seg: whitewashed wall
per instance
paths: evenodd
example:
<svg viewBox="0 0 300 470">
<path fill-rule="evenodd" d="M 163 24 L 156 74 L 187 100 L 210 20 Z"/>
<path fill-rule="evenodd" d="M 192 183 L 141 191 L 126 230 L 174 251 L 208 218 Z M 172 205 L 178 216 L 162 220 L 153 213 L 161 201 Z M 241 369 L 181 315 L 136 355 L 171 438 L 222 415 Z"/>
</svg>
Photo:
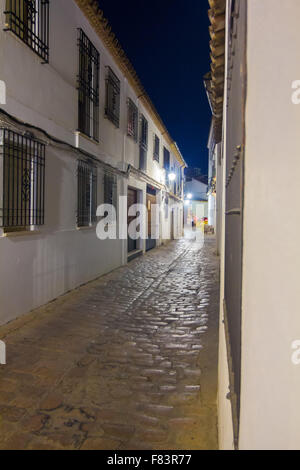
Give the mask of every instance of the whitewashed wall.
<svg viewBox="0 0 300 470">
<path fill-rule="evenodd" d="M 7 85 L 7 104 L 2 106 L 8 113 L 34 126 L 41 128 L 53 136 L 90 153 L 117 168 L 126 169 L 128 164 L 139 167 L 139 146 L 127 136 L 127 97 L 131 98 L 149 121 L 148 175 L 161 184 L 167 179 L 163 167 L 163 144 L 171 151 L 168 145 L 120 71 L 117 65 L 74 1 L 56 0 L 50 2 L 50 63 L 42 65 L 39 57 L 12 33 L 3 31 L 5 19 L 5 0 L 0 0 L 0 77 Z M 127 261 L 127 243 L 123 241 L 99 241 L 96 236 L 95 227 L 78 230 L 76 226 L 77 194 L 77 154 L 49 145 L 46 149 L 46 166 L 45 225 L 33 234 L 21 234 L 7 237 L 0 232 L 0 325 L 45 303 L 71 289 L 119 266 Z M 77 133 L 78 96 L 77 92 L 78 56 L 78 28 L 82 28 L 100 53 L 100 140 L 99 144 Z M 121 109 L 119 130 L 104 117 L 105 95 L 105 66 L 110 66 L 121 81 Z M 126 195 L 128 184 L 142 191 L 141 200 L 145 201 L 146 183 L 131 175 L 130 181 L 119 176 L 118 195 Z M 155 132 L 161 140 L 160 164 L 153 161 L 153 136 Z M 100 169 L 98 181 L 100 195 L 102 179 Z M 162 229 L 170 223 L 162 217 Z M 141 250 L 146 248 L 141 241 Z M 160 192 L 157 199 L 162 200 Z"/>
<path fill-rule="evenodd" d="M 298 0 L 248 0 L 246 132 L 245 161 L 245 192 L 243 250 L 241 413 L 239 449 L 300 449 L 300 367 L 292 363 L 292 341 L 300 339 L 299 276 L 300 269 L 299 214 L 300 187 L 298 183 L 300 175 L 300 142 L 299 138 L 300 120 L 300 106 L 292 103 L 292 82 L 300 79 L 300 63 L 298 59 L 300 47 L 300 34 L 299 29 L 300 5 Z M 220 446 L 224 449 L 232 449 L 232 423 L 229 401 L 225 398 L 228 391 L 227 356 L 222 314 L 224 259 L 222 254 L 221 273 L 221 311 L 219 389 L 219 428 Z M 226 141 L 226 118 L 223 136 Z M 224 253 L 224 235 L 222 241 L 222 253 Z M 223 197 L 223 223 L 225 205 Z"/>
<path fill-rule="evenodd" d="M 272 0 L 252 0 L 248 5 L 248 91 L 246 115 L 246 146 L 245 201 L 242 340 L 243 347 L 242 362 L 242 388 L 240 448 L 300 449 L 300 367 L 292 364 L 292 341 L 300 338 L 299 274 L 300 270 L 299 217 L 300 181 L 300 142 L 299 138 L 300 120 L 300 106 L 291 103 L 291 83 L 300 79 L 300 33 L 299 29 L 300 5 L 298 0 Z M 283 215 L 285 222 L 280 221 Z"/>
</svg>

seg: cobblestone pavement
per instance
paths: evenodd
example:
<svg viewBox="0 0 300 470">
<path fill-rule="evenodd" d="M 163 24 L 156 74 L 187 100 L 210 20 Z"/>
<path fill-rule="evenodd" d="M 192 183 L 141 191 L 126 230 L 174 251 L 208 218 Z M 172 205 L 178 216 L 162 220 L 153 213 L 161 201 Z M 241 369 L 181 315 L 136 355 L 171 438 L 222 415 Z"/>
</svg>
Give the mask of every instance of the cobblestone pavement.
<svg viewBox="0 0 300 470">
<path fill-rule="evenodd" d="M 0 337 L 7 345 L 7 366 L 0 366 L 0 449 L 96 449 L 107 450 L 126 449 L 130 450 L 147 449 L 152 450 L 217 449 L 216 397 L 217 387 L 218 292 L 218 261 L 214 253 L 214 240 L 208 237 L 202 251 L 194 241 L 179 240 L 157 249 L 121 268 L 76 290 L 0 329 Z"/>
</svg>

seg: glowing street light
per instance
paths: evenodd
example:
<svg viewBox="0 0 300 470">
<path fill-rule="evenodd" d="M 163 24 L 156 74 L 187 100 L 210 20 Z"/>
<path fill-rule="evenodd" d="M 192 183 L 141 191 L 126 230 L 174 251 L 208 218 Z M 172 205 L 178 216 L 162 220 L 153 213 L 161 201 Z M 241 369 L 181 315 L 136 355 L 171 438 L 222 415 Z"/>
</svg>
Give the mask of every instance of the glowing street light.
<svg viewBox="0 0 300 470">
<path fill-rule="evenodd" d="M 193 196 L 191 193 L 188 193 L 187 195 L 187 199 L 191 200 Z"/>
<path fill-rule="evenodd" d="M 176 178 L 176 174 L 174 173 L 169 173 L 168 177 L 170 181 L 175 181 Z"/>
</svg>

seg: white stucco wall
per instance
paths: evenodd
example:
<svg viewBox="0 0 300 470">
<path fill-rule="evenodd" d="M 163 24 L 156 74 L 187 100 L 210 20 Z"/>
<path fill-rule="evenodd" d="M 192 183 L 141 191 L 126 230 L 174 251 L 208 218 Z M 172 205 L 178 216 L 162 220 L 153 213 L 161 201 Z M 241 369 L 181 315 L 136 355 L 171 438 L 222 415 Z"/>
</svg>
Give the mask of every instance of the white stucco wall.
<svg viewBox="0 0 300 470">
<path fill-rule="evenodd" d="M 299 222 L 300 178 L 300 142 L 299 138 L 300 120 L 300 107 L 291 103 L 292 81 L 300 79 L 300 34 L 299 30 L 300 4 L 298 0 L 250 0 L 248 4 L 248 84 L 246 118 L 245 196 L 243 281 L 242 330 L 242 377 L 240 443 L 240 449 L 300 449 L 300 367 L 291 363 L 291 342 L 300 338 L 300 316 L 299 279 L 300 265 Z"/>
<path fill-rule="evenodd" d="M 5 19 L 5 0 L 0 0 L 0 80 L 5 81 L 7 92 L 7 103 L 1 107 L 11 115 L 34 126 L 41 128 L 52 136 L 88 152 L 97 158 L 125 171 L 129 163 L 139 169 L 139 145 L 127 136 L 127 97 L 131 98 L 149 121 L 149 141 L 147 174 L 158 183 L 165 183 L 166 175 L 163 166 L 163 145 L 171 152 L 171 163 L 179 165 L 166 141 L 98 36 L 73 0 L 56 0 L 50 2 L 50 63 L 42 65 L 39 57 L 12 33 L 3 31 Z M 45 303 L 73 288 L 97 277 L 127 262 L 127 242 L 118 240 L 99 241 L 94 228 L 78 230 L 76 226 L 77 196 L 77 155 L 74 151 L 56 147 L 50 141 L 46 148 L 45 225 L 32 235 L 22 234 L 15 237 L 6 237 L 0 232 L 0 325 Z M 82 28 L 100 53 L 100 114 L 99 125 L 100 143 L 95 142 L 77 133 L 78 94 L 77 89 L 78 59 L 78 28 Z M 121 82 L 120 126 L 118 130 L 104 115 L 105 99 L 105 80 L 106 66 L 111 66 Z M 146 201 L 146 182 L 139 177 L 131 175 L 129 179 L 118 176 L 118 195 L 126 195 L 128 184 L 141 191 L 141 201 Z M 155 133 L 160 139 L 160 163 L 153 161 L 153 139 Z M 98 195 L 103 191 L 101 173 L 98 169 Z M 171 222 L 162 218 L 162 229 Z M 175 225 L 181 224 L 179 214 Z M 161 202 L 161 195 L 159 190 L 157 199 Z M 139 246 L 144 250 L 144 241 Z M 99 195 L 98 204 L 102 202 Z"/>
<path fill-rule="evenodd" d="M 225 226 L 226 218 L 225 214 L 226 200 L 225 190 L 226 180 L 226 168 L 227 128 L 228 124 L 227 113 L 227 109 L 228 90 L 225 85 L 223 113 L 223 139 L 222 143 L 223 153 L 223 157 L 219 171 L 218 185 L 223 189 L 217 193 L 218 201 L 220 208 L 219 221 L 220 219 L 220 239 L 219 243 L 220 249 L 220 310 L 219 333 L 219 352 L 218 375 L 218 426 L 219 450 L 234 450 L 234 439 L 232 415 L 231 403 L 227 396 L 230 391 L 229 376 L 228 355 L 225 332 L 224 318 L 225 276 Z M 229 4 L 231 0 L 226 0 L 226 26 L 225 49 L 225 63 L 228 64 L 228 26 L 230 23 L 230 13 Z M 228 73 L 228 68 L 225 66 L 225 83 L 227 83 Z"/>
</svg>

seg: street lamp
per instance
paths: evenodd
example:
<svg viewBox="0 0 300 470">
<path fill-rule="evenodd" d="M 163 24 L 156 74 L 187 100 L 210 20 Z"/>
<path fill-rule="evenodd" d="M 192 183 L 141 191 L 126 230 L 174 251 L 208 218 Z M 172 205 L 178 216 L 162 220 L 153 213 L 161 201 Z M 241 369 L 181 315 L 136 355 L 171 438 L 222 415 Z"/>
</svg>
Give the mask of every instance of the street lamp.
<svg viewBox="0 0 300 470">
<path fill-rule="evenodd" d="M 193 196 L 191 193 L 188 193 L 187 195 L 187 199 L 191 200 Z"/>
<path fill-rule="evenodd" d="M 174 173 L 169 173 L 168 177 L 170 181 L 175 181 L 176 178 L 176 174 Z"/>
</svg>

